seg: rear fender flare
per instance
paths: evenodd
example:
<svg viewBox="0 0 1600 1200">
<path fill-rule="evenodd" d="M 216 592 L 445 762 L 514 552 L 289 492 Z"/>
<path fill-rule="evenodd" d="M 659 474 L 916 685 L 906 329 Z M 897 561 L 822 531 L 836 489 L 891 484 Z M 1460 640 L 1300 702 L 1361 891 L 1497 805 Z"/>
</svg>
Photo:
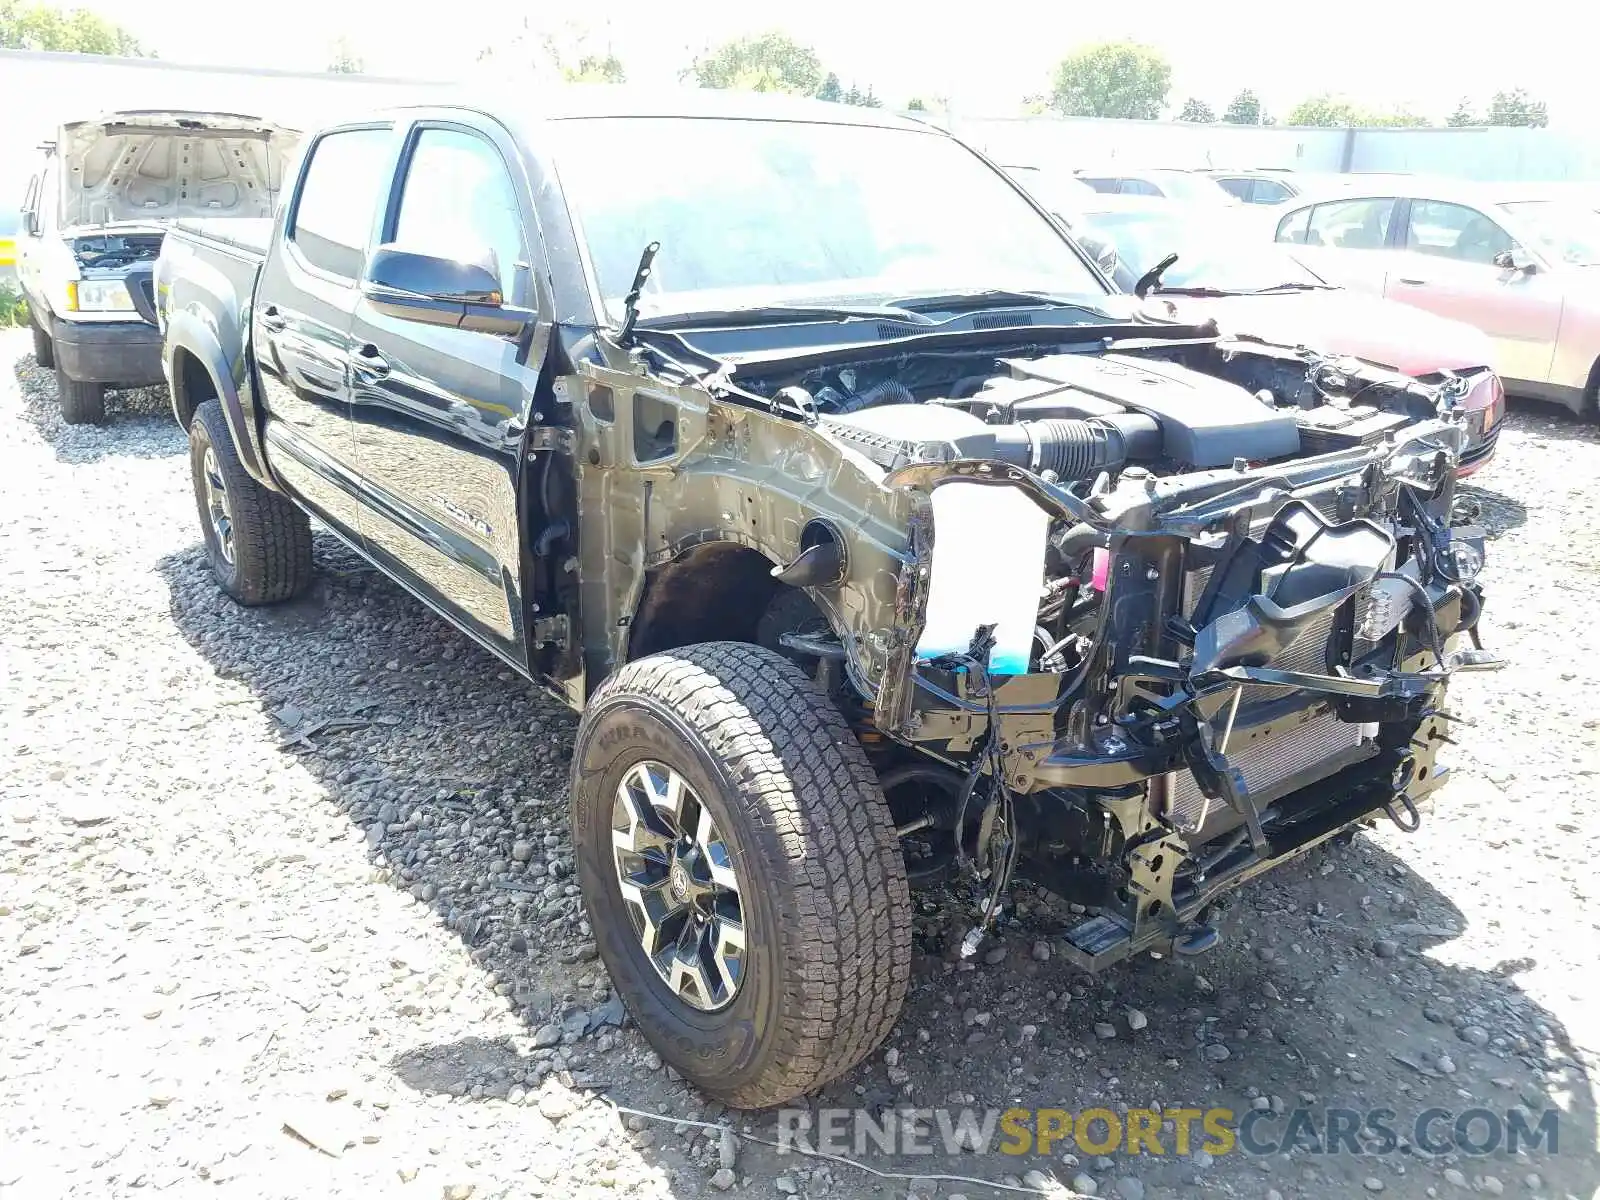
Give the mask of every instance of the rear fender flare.
<svg viewBox="0 0 1600 1200">
<path fill-rule="evenodd" d="M 275 491 L 281 490 L 267 469 L 264 448 L 254 423 L 247 414 L 254 406 L 247 407 L 218 339 L 210 327 L 188 312 L 178 311 L 169 314 L 164 344 L 164 371 L 169 383 L 174 414 L 180 425 L 187 428 L 198 405 L 209 397 L 195 395 L 183 365 L 184 356 L 192 358 L 208 376 L 212 393 L 218 398 L 243 467 L 254 480 Z"/>
</svg>

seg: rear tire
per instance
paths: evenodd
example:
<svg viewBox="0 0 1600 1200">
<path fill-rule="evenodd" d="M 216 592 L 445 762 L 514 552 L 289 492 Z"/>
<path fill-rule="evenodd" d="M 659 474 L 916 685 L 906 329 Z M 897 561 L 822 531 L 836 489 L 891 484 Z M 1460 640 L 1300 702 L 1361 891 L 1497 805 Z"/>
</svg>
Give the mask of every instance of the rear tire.
<svg viewBox="0 0 1600 1200">
<path fill-rule="evenodd" d="M 68 424 L 102 424 L 105 419 L 105 384 L 72 380 L 58 367 L 56 371 L 59 404 L 63 420 Z"/>
<path fill-rule="evenodd" d="M 308 518 L 286 496 L 263 487 L 243 469 L 219 402 L 213 398 L 199 405 L 189 426 L 191 471 L 208 561 L 222 589 L 237 602 L 250 607 L 290 600 L 305 591 L 312 577 L 311 533 Z"/>
<path fill-rule="evenodd" d="M 836 708 L 790 661 L 757 645 L 704 643 L 649 656 L 618 669 L 590 699 L 579 727 L 573 756 L 572 819 L 579 881 L 601 957 L 636 1023 L 662 1058 L 705 1092 L 737 1108 L 780 1105 L 851 1070 L 885 1038 L 899 1014 L 909 978 L 911 911 L 903 860 L 887 804 L 861 747 Z M 639 904 L 624 898 L 623 861 L 633 886 L 649 876 L 629 847 L 641 844 L 629 825 L 628 788 L 646 766 L 664 785 L 650 792 L 665 797 L 677 778 L 689 812 L 709 816 L 718 851 L 724 882 L 730 885 L 741 949 L 735 969 L 716 981 L 723 951 L 716 950 L 705 977 L 717 992 L 732 974 L 738 982 L 711 1006 L 692 1002 L 700 989 L 673 983 L 645 948 Z M 681 894 L 673 871 L 696 862 L 692 845 L 683 858 L 662 859 L 654 898 L 670 906 Z M 660 944 L 683 946 L 674 934 Z"/>
<path fill-rule="evenodd" d="M 54 369 L 55 361 L 53 342 L 49 335 L 38 323 L 37 318 L 30 313 L 30 327 L 35 357 L 39 366 L 46 369 Z"/>
</svg>

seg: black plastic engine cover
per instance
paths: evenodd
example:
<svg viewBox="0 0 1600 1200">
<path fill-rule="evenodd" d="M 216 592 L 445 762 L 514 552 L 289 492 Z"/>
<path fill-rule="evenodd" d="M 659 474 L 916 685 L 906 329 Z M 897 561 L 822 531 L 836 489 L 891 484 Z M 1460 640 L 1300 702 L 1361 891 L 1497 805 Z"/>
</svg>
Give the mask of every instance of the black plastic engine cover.
<svg viewBox="0 0 1600 1200">
<path fill-rule="evenodd" d="M 1063 354 L 1034 359 L 1005 359 L 1001 364 L 1017 378 L 1040 380 L 1065 386 L 1091 400 L 1107 402 L 1156 418 L 1163 431 L 1163 457 L 1196 468 L 1223 467 L 1240 457 L 1255 462 L 1292 456 L 1301 451 L 1300 435 L 1294 411 L 1272 409 L 1237 385 L 1169 362 L 1115 354 Z"/>
</svg>

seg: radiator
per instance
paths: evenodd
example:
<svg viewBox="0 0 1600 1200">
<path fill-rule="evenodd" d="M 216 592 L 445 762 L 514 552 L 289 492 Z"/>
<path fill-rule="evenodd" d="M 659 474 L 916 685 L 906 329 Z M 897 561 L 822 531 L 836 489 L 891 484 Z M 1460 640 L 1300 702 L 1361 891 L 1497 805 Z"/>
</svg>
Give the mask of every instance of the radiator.
<svg viewBox="0 0 1600 1200">
<path fill-rule="evenodd" d="M 1250 791 L 1267 790 L 1295 775 L 1325 762 L 1331 770 L 1341 757 L 1358 746 L 1364 735 L 1371 736 L 1370 728 L 1340 720 L 1333 712 L 1320 712 L 1292 728 L 1260 741 L 1229 745 L 1228 761 L 1240 770 Z M 1208 801 L 1190 770 L 1184 769 L 1167 775 L 1166 812 L 1169 820 L 1185 829 L 1195 829 Z M 1305 782 L 1311 782 L 1322 776 L 1312 775 Z M 1213 800 L 1213 810 L 1224 802 Z"/>
</svg>

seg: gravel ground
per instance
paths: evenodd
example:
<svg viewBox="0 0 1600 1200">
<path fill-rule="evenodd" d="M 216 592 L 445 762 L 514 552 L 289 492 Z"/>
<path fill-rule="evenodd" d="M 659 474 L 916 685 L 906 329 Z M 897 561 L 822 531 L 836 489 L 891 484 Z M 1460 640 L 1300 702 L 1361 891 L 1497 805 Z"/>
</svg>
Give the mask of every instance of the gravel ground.
<svg viewBox="0 0 1600 1200">
<path fill-rule="evenodd" d="M 886 1180 L 691 1127 L 621 1116 L 600 1100 L 773 1137 L 773 1115 L 724 1113 L 663 1070 L 612 999 L 576 898 L 563 811 L 572 715 L 549 703 L 330 539 L 317 539 L 318 584 L 293 606 L 244 612 L 223 599 L 204 569 L 181 437 L 159 388 L 114 397 L 105 428 L 62 428 L 52 384 L 15 333 L 0 338 L 0 1193 L 36 1198 L 139 1193 L 449 1197 L 1000 1195 L 975 1183 Z M 912 996 L 887 1048 L 814 1101 L 818 1106 L 1164 1106 L 1394 1108 L 1401 1130 L 1423 1108 L 1560 1109 L 1558 1153 L 1239 1156 L 894 1157 L 866 1154 L 878 1170 L 956 1173 L 1064 1194 L 1067 1186 L 1131 1200 L 1195 1194 L 1259 1197 L 1521 1195 L 1594 1197 L 1600 1178 L 1593 1074 L 1600 1065 L 1596 776 L 1600 752 L 1588 643 L 1600 584 L 1600 437 L 1594 427 L 1532 405 L 1513 412 L 1496 463 L 1474 482 L 1494 534 L 1487 636 L 1513 665 L 1457 684 L 1458 773 L 1419 834 L 1377 828 L 1254 885 L 1222 914 L 1223 945 L 1199 960 L 1136 962 L 1093 980 L 1051 954 L 1065 914 L 1031 891 L 979 961 L 954 964 L 950 896 L 921 898 Z"/>
</svg>

